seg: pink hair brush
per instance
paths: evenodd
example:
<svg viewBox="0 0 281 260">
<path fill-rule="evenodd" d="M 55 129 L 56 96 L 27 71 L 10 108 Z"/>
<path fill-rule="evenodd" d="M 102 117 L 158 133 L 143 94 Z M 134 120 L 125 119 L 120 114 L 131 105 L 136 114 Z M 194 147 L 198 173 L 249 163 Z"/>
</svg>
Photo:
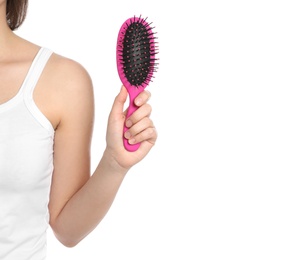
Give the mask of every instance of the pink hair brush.
<svg viewBox="0 0 281 260">
<path fill-rule="evenodd" d="M 127 19 L 122 25 L 119 31 L 117 42 L 116 55 L 118 73 L 121 81 L 126 88 L 129 95 L 129 105 L 126 117 L 127 119 L 138 107 L 134 104 L 134 100 L 138 94 L 142 92 L 149 84 L 152 78 L 158 64 L 154 63 L 157 59 L 155 57 L 157 48 L 153 31 L 151 25 L 144 18 L 134 16 L 134 17 Z M 139 147 L 141 143 L 134 144 L 130 144 L 123 134 L 123 140 L 125 149 L 131 152 L 136 151 Z M 124 125 L 124 134 L 128 128 Z"/>
</svg>

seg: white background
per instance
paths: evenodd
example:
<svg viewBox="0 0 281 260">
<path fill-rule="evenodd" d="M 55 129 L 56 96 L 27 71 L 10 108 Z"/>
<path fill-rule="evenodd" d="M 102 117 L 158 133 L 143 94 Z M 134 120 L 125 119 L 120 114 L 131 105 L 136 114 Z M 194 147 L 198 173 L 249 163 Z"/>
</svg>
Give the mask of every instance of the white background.
<svg viewBox="0 0 281 260">
<path fill-rule="evenodd" d="M 117 1 L 63 0 L 31 0 L 27 19 L 17 33 L 27 39 L 79 62 L 87 69 L 93 79 L 96 102 L 96 117 L 92 150 L 92 164 L 94 169 L 103 151 L 107 117 L 114 98 L 121 86 L 116 67 L 115 56 L 117 34 L 122 23 L 129 17 L 142 14 L 155 26 L 159 43 L 159 68 L 154 80 L 148 87 L 152 95 L 150 103 L 153 107 L 152 117 L 158 130 L 159 137 L 156 145 L 146 159 L 134 167 L 124 181 L 112 207 L 97 229 L 74 248 L 65 248 L 54 237 L 50 229 L 48 235 L 48 259 L 147 260 L 164 259 L 187 260 L 218 260 L 281 259 L 281 191 L 280 187 L 281 125 L 280 121 L 281 111 L 281 21 L 279 1 L 263 0 L 209 1 L 205 0 L 189 1 L 178 0 L 170 1 L 159 1 L 147 0 L 137 1 L 121 0 Z"/>
</svg>

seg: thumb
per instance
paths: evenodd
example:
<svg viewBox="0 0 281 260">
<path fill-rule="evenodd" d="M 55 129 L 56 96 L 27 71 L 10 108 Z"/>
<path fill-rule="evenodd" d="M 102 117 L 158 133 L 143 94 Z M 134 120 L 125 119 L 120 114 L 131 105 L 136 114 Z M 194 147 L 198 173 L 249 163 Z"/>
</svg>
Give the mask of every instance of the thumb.
<svg viewBox="0 0 281 260">
<path fill-rule="evenodd" d="M 128 96 L 126 88 L 122 85 L 121 89 L 119 93 L 116 97 L 113 104 L 112 108 L 111 113 L 123 113 L 123 111 L 124 105 L 127 99 L 127 94 Z"/>
</svg>

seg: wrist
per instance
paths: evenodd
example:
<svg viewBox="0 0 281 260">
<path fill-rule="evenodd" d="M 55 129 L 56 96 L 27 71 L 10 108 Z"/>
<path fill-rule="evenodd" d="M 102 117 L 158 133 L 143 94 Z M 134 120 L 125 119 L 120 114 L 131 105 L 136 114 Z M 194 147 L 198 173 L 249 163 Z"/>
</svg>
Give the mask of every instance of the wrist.
<svg viewBox="0 0 281 260">
<path fill-rule="evenodd" d="M 126 175 L 126 174 L 129 170 L 129 168 L 126 168 L 119 164 L 117 158 L 117 157 L 111 150 L 106 148 L 103 154 L 101 161 L 102 164 L 105 165 L 108 170 L 109 171 L 116 174 Z"/>
</svg>

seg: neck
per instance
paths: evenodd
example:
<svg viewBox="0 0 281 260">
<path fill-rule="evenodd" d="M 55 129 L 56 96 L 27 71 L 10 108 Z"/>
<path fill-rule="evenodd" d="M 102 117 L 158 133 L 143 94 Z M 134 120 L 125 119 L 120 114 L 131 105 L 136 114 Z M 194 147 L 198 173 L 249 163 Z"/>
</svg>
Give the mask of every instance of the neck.
<svg viewBox="0 0 281 260">
<path fill-rule="evenodd" d="M 6 1 L 4 1 L 4 2 L 0 4 L 0 56 L 3 56 L 4 53 L 11 48 L 12 44 L 11 44 L 15 38 L 15 34 L 13 32 L 9 27 L 6 20 Z"/>
</svg>

